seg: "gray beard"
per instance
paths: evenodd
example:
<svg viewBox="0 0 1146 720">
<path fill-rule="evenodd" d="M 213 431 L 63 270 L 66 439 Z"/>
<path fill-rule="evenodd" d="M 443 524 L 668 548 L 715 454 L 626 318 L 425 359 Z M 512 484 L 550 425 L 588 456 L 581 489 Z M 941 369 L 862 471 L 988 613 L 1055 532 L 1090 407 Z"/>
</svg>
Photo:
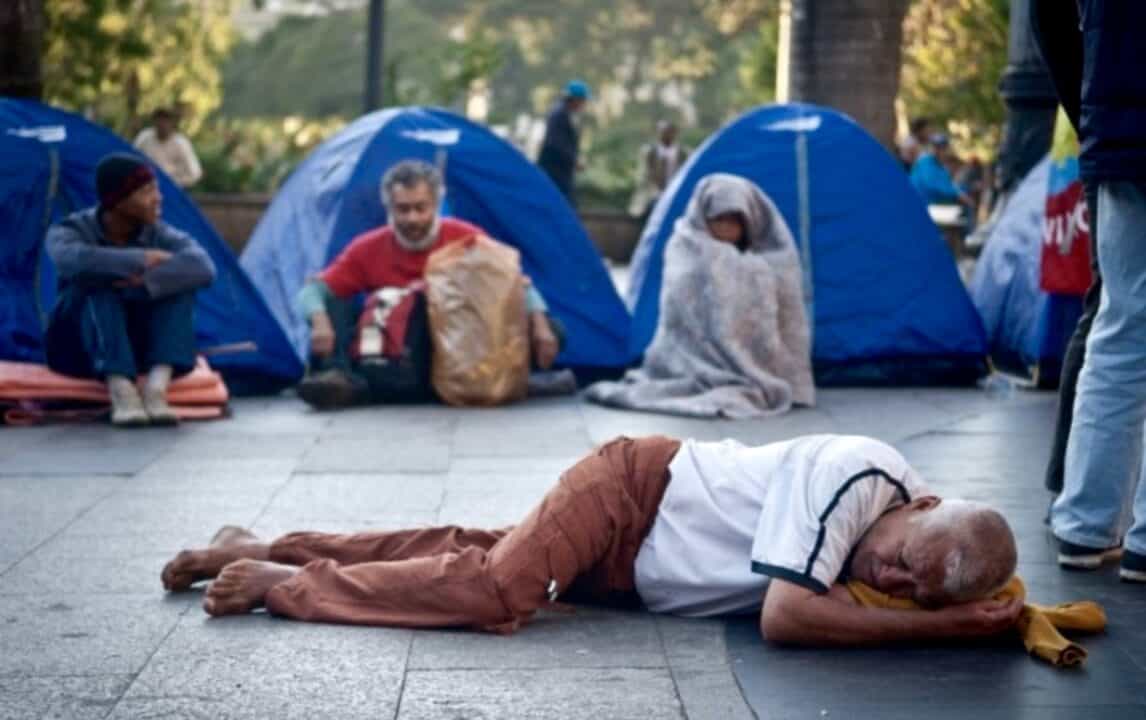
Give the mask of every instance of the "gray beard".
<svg viewBox="0 0 1146 720">
<path fill-rule="evenodd" d="M 394 229 L 395 237 L 399 245 L 406 250 L 415 251 L 423 251 L 427 249 L 435 243 L 438 237 L 440 229 L 440 217 L 435 216 L 433 223 L 424 237 L 419 241 L 412 241 L 404 236 L 395 224 Z"/>
</svg>

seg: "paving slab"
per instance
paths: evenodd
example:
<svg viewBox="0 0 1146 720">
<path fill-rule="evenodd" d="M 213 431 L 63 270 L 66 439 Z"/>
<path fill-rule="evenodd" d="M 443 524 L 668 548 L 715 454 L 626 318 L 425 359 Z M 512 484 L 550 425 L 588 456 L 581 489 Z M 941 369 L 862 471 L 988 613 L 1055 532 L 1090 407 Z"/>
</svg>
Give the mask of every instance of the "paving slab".
<svg viewBox="0 0 1146 720">
<path fill-rule="evenodd" d="M 319 517 L 336 517 L 343 514 L 370 515 L 433 512 L 441 505 L 445 489 L 444 475 L 427 473 L 389 474 L 378 473 L 328 474 L 296 474 L 281 488 L 267 508 L 268 513 L 309 514 Z"/>
<path fill-rule="evenodd" d="M 416 473 L 443 472 L 449 469 L 452 442 L 447 424 L 434 423 L 425 425 L 421 432 L 407 428 L 389 435 L 364 433 L 356 434 L 322 435 L 309 450 L 298 468 L 300 472 L 329 474 L 351 472 L 378 473 Z"/>
<path fill-rule="evenodd" d="M 291 460 L 298 460 L 308 453 L 320 435 L 313 432 L 297 432 L 293 434 L 279 434 L 267 435 L 249 434 L 239 431 L 227 434 L 217 433 L 189 432 L 178 443 L 167 450 L 161 457 L 164 462 L 188 461 L 193 462 L 209 458 Z"/>
<path fill-rule="evenodd" d="M 411 631 L 385 629 L 337 627 L 280 621 L 261 614 L 237 618 L 212 619 L 193 609 L 164 642 L 112 712 L 110 718 L 165 717 L 212 718 L 296 718 L 303 720 L 319 717 L 358 719 L 394 717 L 399 699 Z"/>
<path fill-rule="evenodd" d="M 270 541 L 292 532 L 305 531 L 336 533 L 349 533 L 399 530 L 440 525 L 437 512 L 421 512 L 407 511 L 398 513 L 379 513 L 366 515 L 347 512 L 334 517 L 322 517 L 309 514 L 293 514 L 282 512 L 264 514 L 248 528 L 261 538 Z"/>
<path fill-rule="evenodd" d="M 139 495 L 171 497 L 176 500 L 188 496 L 269 497 L 287 483 L 299 461 L 295 458 L 249 457 L 241 458 L 210 456 L 195 458 L 165 456 L 158 459 L 122 486 L 120 496 Z"/>
<path fill-rule="evenodd" d="M 6 720 L 103 720 L 132 681 L 130 675 L 95 675 L 79 677 L 0 677 L 0 716 Z"/>
<path fill-rule="evenodd" d="M 63 530 L 104 498 L 114 493 L 124 483 L 122 478 L 107 476 L 92 477 L 74 476 L 0 476 L 0 574 L 35 548 Z"/>
<path fill-rule="evenodd" d="M 0 596 L 0 676 L 51 676 L 133 674 L 140 671 L 164 638 L 175 626 L 179 618 L 189 607 L 188 600 L 168 597 L 156 592 L 145 595 L 104 595 L 84 594 L 25 596 Z"/>
<path fill-rule="evenodd" d="M 456 457 L 483 456 L 524 458 L 537 457 L 566 457 L 587 453 L 594 444 L 578 411 L 578 400 L 571 397 L 540 401 L 531 401 L 519 406 L 500 408 L 460 410 L 453 448 Z"/>
<path fill-rule="evenodd" d="M 2 472 L 6 474 L 37 475 L 81 474 L 86 475 L 130 475 L 140 471 L 163 453 L 163 448 L 151 448 L 145 452 L 126 454 L 117 448 L 86 447 L 70 445 L 53 448 L 49 450 L 32 448 L 14 452 L 4 458 Z"/>
<path fill-rule="evenodd" d="M 672 667 L 671 672 L 677 693 L 683 708 L 684 715 L 691 720 L 752 720 L 757 717 L 743 697 L 741 691 L 728 667 L 724 665 L 718 665 L 712 668 L 682 667 Z M 765 718 L 769 715 L 759 715 Z"/>
<path fill-rule="evenodd" d="M 537 670 L 425 670 L 408 672 L 397 720 L 440 720 L 444 718 L 465 718 L 469 720 L 551 720 L 556 717 L 565 720 L 679 720 L 684 714 L 668 669 L 572 668 Z"/>
<path fill-rule="evenodd" d="M 720 619 L 691 619 L 660 615 L 656 617 L 656 623 L 676 688 L 687 717 L 691 720 L 709 719 L 718 720 L 748 719 L 755 717 L 738 686 L 731 668 L 723 631 L 724 621 Z"/>
<path fill-rule="evenodd" d="M 578 607 L 573 615 L 551 612 L 540 615 L 510 638 L 488 634 L 463 631 L 421 632 L 414 636 L 409 666 L 411 670 L 475 670 L 643 667 L 666 667 L 666 661 L 654 618 L 646 613 Z"/>
<path fill-rule="evenodd" d="M 100 555 L 78 548 L 68 548 L 62 551 L 55 548 L 45 547 L 32 552 L 6 571 L 0 579 L 0 595 L 53 595 L 57 596 L 109 594 L 134 594 L 155 593 L 161 586 L 159 577 L 161 568 L 172 557 L 172 553 L 147 550 L 115 555 Z"/>
<path fill-rule="evenodd" d="M 102 500 L 69 525 L 69 531 L 79 534 L 99 535 L 110 530 L 179 538 L 184 538 L 205 535 L 208 539 L 222 525 L 233 524 L 242 526 L 249 525 L 260 515 L 270 498 L 231 497 L 223 495 L 181 498 L 178 502 L 164 496 L 140 496 L 110 497 Z"/>
<path fill-rule="evenodd" d="M 499 527 L 519 523 L 555 484 L 559 476 L 547 471 L 536 472 L 462 473 L 452 471 L 447 478 L 439 518 L 440 524 L 455 524 L 473 527 Z"/>
<path fill-rule="evenodd" d="M 761 642 L 754 622 L 748 621 L 729 625 L 728 642 L 740 684 L 753 707 L 768 717 L 807 717 L 826 709 L 833 717 L 854 717 L 853 705 L 915 705 L 917 713 L 926 708 L 966 704 L 968 700 L 995 707 L 1056 706 L 1077 708 L 1076 712 L 1102 705 L 1135 705 L 1146 701 L 1146 677 L 1125 654 L 1096 637 L 1082 643 L 1093 653 L 1083 671 L 1060 670 L 1028 657 L 1017 637 L 955 647 L 908 647 L 883 649 L 813 650 L 770 647 Z"/>
</svg>

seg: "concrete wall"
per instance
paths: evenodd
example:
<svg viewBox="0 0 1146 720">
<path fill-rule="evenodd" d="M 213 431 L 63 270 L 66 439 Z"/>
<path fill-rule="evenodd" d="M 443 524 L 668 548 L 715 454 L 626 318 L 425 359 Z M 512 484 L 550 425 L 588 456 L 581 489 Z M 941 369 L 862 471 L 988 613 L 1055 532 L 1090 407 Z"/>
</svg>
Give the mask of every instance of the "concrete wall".
<svg viewBox="0 0 1146 720">
<path fill-rule="evenodd" d="M 196 193 L 192 197 L 216 229 L 236 254 L 240 254 L 271 199 L 270 194 L 250 194 L 232 195 Z M 625 213 L 613 211 L 584 210 L 580 214 L 582 222 L 600 253 L 610 260 L 621 263 L 629 261 L 638 240 L 641 228 L 638 222 Z"/>
</svg>

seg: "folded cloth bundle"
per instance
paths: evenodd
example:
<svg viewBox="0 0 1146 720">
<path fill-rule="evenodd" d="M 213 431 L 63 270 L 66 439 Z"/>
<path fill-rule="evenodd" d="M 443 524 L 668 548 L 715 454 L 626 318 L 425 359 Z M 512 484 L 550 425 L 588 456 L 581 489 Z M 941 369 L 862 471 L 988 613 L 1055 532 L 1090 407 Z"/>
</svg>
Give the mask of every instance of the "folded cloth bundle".
<svg viewBox="0 0 1146 720">
<path fill-rule="evenodd" d="M 1104 609 L 1095 602 L 1081 601 L 1048 606 L 1026 603 L 1016 622 L 1016 628 L 1028 652 L 1058 667 L 1073 667 L 1081 665 L 1087 657 L 1086 650 L 1063 636 L 1058 630 L 1097 632 L 1105 630 L 1107 620 Z M 891 597 L 857 581 L 849 581 L 846 586 L 853 598 L 863 607 L 923 610 L 910 599 Z M 1026 587 L 1016 575 L 994 598 L 1007 601 L 1017 597 L 1026 600 Z"/>
<path fill-rule="evenodd" d="M 109 402 L 106 384 L 96 380 L 76 378 L 57 374 L 42 364 L 0 361 L 0 407 L 5 421 L 11 424 L 30 424 L 47 419 L 85 419 L 93 410 L 92 405 L 106 406 Z M 177 415 L 185 419 L 210 419 L 224 416 L 229 398 L 229 393 L 220 375 L 211 369 L 201 356 L 191 373 L 172 381 L 168 391 L 168 400 Z M 88 407 L 70 408 L 57 407 L 66 400 Z"/>
</svg>

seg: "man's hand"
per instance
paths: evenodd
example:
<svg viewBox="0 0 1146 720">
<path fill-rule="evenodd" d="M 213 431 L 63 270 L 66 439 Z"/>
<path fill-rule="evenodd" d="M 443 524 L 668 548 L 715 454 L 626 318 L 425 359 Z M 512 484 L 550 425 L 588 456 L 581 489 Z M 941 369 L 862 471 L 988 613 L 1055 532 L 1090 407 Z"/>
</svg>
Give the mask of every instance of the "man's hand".
<svg viewBox="0 0 1146 720">
<path fill-rule="evenodd" d="M 983 600 L 965 604 L 949 606 L 933 611 L 938 616 L 942 616 L 949 629 L 948 637 L 978 637 L 994 635 L 1013 627 L 1021 612 L 1024 604 L 1022 599 L 1017 597 L 1009 600 Z"/>
<path fill-rule="evenodd" d="M 547 317 L 541 312 L 535 312 L 530 315 L 531 345 L 537 365 L 542 369 L 547 370 L 552 367 L 559 350 L 559 343 L 551 328 Z"/>
<path fill-rule="evenodd" d="M 127 278 L 122 279 L 112 282 L 113 287 L 122 289 L 140 287 L 144 285 L 144 279 L 142 274 L 137 274 Z"/>
<path fill-rule="evenodd" d="M 872 646 L 884 644 L 987 636 L 1002 632 L 1013 626 L 1023 606 L 1022 600 L 1002 601 L 988 600 L 934 610 L 905 610 L 863 607 L 846 600 L 842 586 L 822 595 L 800 585 L 774 578 L 770 583 L 764 598 L 760 626 L 765 639 L 782 644 L 813 646 Z"/>
<path fill-rule="evenodd" d="M 150 269 L 167 261 L 172 257 L 171 253 L 167 251 L 158 249 L 148 249 L 144 251 L 144 260 L 146 269 Z"/>
<path fill-rule="evenodd" d="M 329 316 L 326 312 L 319 311 L 312 314 L 310 319 L 311 329 L 311 351 L 313 355 L 320 357 L 328 357 L 333 354 L 335 342 L 335 332 Z"/>
</svg>

